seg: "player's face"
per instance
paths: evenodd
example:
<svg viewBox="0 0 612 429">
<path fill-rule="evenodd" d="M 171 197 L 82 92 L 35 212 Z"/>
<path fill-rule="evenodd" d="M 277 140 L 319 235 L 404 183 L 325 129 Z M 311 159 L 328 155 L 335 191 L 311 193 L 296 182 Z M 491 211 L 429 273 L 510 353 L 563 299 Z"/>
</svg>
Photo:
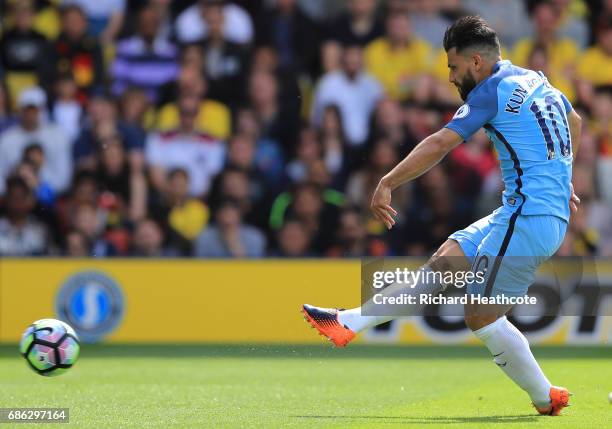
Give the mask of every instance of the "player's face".
<svg viewBox="0 0 612 429">
<path fill-rule="evenodd" d="M 473 72 L 471 68 L 473 66 L 473 62 L 468 58 L 457 53 L 454 47 L 447 52 L 449 72 L 449 81 L 456 86 L 462 99 L 465 101 L 468 95 L 476 85 L 476 80 Z"/>
</svg>

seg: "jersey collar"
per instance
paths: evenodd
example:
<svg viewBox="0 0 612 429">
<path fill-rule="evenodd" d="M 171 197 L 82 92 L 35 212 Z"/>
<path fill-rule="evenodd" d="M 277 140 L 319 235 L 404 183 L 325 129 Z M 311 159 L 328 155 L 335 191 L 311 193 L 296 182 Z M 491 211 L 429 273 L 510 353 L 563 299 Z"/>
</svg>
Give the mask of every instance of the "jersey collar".
<svg viewBox="0 0 612 429">
<path fill-rule="evenodd" d="M 474 94 L 477 89 L 483 85 L 490 79 L 499 71 L 502 66 L 510 65 L 512 64 L 510 60 L 501 60 L 497 62 L 494 64 L 491 75 L 484 79 L 480 82 L 471 90 L 466 99 L 466 101 Z"/>
</svg>

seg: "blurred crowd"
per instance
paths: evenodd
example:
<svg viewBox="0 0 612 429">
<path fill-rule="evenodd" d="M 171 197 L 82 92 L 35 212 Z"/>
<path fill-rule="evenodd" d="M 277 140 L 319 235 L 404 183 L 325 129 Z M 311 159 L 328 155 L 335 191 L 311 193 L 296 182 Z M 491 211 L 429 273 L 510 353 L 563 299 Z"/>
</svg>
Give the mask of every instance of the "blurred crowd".
<svg viewBox="0 0 612 429">
<path fill-rule="evenodd" d="M 348 257 L 429 254 L 452 233 L 499 207 L 502 184 L 495 151 L 482 130 L 421 178 L 395 191 L 393 203 L 400 217 L 391 233 L 368 212 L 369 198 L 379 179 L 422 139 L 446 124 L 462 101 L 450 83 L 441 39 L 451 21 L 466 14 L 480 14 L 499 32 L 504 56 L 515 64 L 544 72 L 554 86 L 562 90 L 585 120 L 580 151 L 575 162 L 574 185 L 583 205 L 573 217 L 560 255 L 612 256 L 612 1 L 550 0 L 241 0 L 0 0 L 0 256 L 64 255 L 78 257 L 136 256 L 257 257 Z"/>
</svg>

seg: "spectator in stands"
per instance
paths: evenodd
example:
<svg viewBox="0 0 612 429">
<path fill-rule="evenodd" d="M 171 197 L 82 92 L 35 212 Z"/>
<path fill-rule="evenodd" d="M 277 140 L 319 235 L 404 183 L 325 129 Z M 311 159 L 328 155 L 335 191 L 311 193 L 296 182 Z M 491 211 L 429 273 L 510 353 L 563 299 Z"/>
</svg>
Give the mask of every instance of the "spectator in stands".
<svg viewBox="0 0 612 429">
<path fill-rule="evenodd" d="M 443 17 L 452 22 L 460 18 L 471 14 L 465 7 L 464 4 L 464 0 L 441 0 L 440 3 L 440 13 Z M 405 2 L 405 0 L 396 0 L 400 2 Z M 393 2 L 393 0 L 390 1 Z"/>
<path fill-rule="evenodd" d="M 396 240 L 394 246 L 399 253 L 414 256 L 426 254 L 434 249 L 435 244 L 445 239 L 453 232 L 465 224 L 465 219 L 461 212 L 457 209 L 450 179 L 443 166 L 437 165 L 422 176 L 416 181 L 413 202 L 407 215 L 411 222 L 404 222 L 403 232 L 392 238 Z"/>
<path fill-rule="evenodd" d="M 87 20 L 82 9 L 76 5 L 67 5 L 61 11 L 61 32 L 58 38 L 54 43 L 52 52 L 53 58 L 54 76 L 72 75 L 79 90 L 79 101 L 85 102 L 88 90 L 103 84 L 104 80 L 104 67 L 102 51 L 98 39 L 87 34 Z"/>
<path fill-rule="evenodd" d="M 106 226 L 106 214 L 105 210 L 99 209 L 94 205 L 86 204 L 81 204 L 74 208 L 74 212 L 70 214 L 71 222 L 71 229 L 78 231 L 85 236 L 91 245 L 90 249 L 92 253 L 88 256 L 99 258 L 109 257 L 118 255 L 118 250 L 113 244 L 104 237 Z"/>
<path fill-rule="evenodd" d="M 612 159 L 612 86 L 596 87 L 591 104 L 591 120 L 589 125 L 590 131 L 594 136 L 599 154 L 601 155 L 600 162 L 603 158 Z"/>
<path fill-rule="evenodd" d="M 347 0 L 347 11 L 328 23 L 327 38 L 337 41 L 342 45 L 357 45 L 363 47 L 377 38 L 382 36 L 384 32 L 384 24 L 377 14 L 377 10 L 378 0 Z"/>
<path fill-rule="evenodd" d="M 195 245 L 195 256 L 199 257 L 216 258 L 230 258 L 261 257 L 265 255 L 266 239 L 262 232 L 255 228 L 242 223 L 239 205 L 229 199 L 220 204 L 215 213 L 215 225 L 208 228 L 200 234 Z"/>
<path fill-rule="evenodd" d="M 98 157 L 98 165 L 96 169 L 97 181 L 100 185 L 99 191 L 112 193 L 119 201 L 119 204 L 122 209 L 129 206 L 131 199 L 131 185 L 130 181 L 131 177 L 129 164 L 124 147 L 119 137 L 115 136 L 110 136 L 101 141 Z"/>
<path fill-rule="evenodd" d="M 112 204 L 116 219 L 116 225 L 122 224 L 128 221 L 136 221 L 143 218 L 146 214 L 147 196 L 148 198 L 146 178 L 143 170 L 131 162 L 124 144 L 118 134 L 112 134 L 101 138 L 97 158 L 98 162 L 96 168 L 97 180 L 100 185 L 99 190 L 105 193 L 114 200 Z"/>
<path fill-rule="evenodd" d="M 584 141 L 588 144 L 587 151 L 583 153 L 583 148 L 581 142 L 578 159 L 581 163 L 590 167 L 596 164 L 598 176 L 597 189 L 599 189 L 601 199 L 606 203 L 612 207 L 612 87 L 610 86 L 596 88 L 591 104 L 591 118 L 588 129 L 588 135 L 590 138 L 585 139 L 584 132 L 582 141 Z M 589 150 L 591 145 L 593 150 Z"/>
<path fill-rule="evenodd" d="M 300 5 L 304 12 L 308 14 L 315 22 L 320 22 L 329 17 L 336 16 L 344 10 L 346 6 L 346 0 L 297 0 L 298 4 Z"/>
<path fill-rule="evenodd" d="M 451 180 L 454 197 L 456 201 L 456 215 L 471 219 L 476 218 L 475 207 L 477 201 L 482 192 L 482 186 L 490 180 L 489 175 L 497 175 L 498 161 L 492 150 L 489 139 L 482 129 L 470 139 L 469 144 L 460 145 L 451 153 L 447 163 L 449 176 Z M 500 196 L 495 194 L 494 199 L 495 209 L 499 206 Z"/>
<path fill-rule="evenodd" d="M 603 1 L 591 2 L 587 3 L 589 15 L 588 20 L 588 24 L 590 31 L 590 35 L 589 44 L 592 45 L 596 43 L 597 35 L 596 30 L 601 21 L 605 19 L 612 14 L 612 0 L 601 0 Z"/>
<path fill-rule="evenodd" d="M 278 88 L 279 102 L 283 110 L 288 109 L 296 116 L 301 116 L 302 110 L 301 93 L 310 91 L 310 80 L 308 76 L 304 74 L 299 74 L 295 71 L 281 66 L 279 62 L 279 58 L 278 51 L 269 46 L 259 46 L 253 51 L 252 60 L 250 66 L 250 71 L 251 75 L 261 72 L 273 74 L 276 79 Z"/>
<path fill-rule="evenodd" d="M 434 108 L 430 105 L 412 104 L 404 107 L 404 119 L 408 134 L 409 134 L 415 143 L 422 141 L 425 137 L 433 132 L 437 129 L 440 123 L 444 121 L 440 111 Z"/>
<path fill-rule="evenodd" d="M 245 133 L 239 133 L 231 137 L 231 138 L 228 142 L 228 151 L 226 163 L 226 168 L 237 168 L 245 171 L 249 171 L 256 168 L 256 145 L 254 139 L 249 135 Z"/>
<path fill-rule="evenodd" d="M 228 199 L 233 201 L 239 208 L 242 219 L 253 226 L 253 219 L 249 218 L 252 212 L 256 206 L 258 211 L 262 208 L 257 207 L 257 194 L 261 189 L 257 190 L 252 187 L 249 181 L 249 175 L 244 171 L 238 168 L 228 167 L 216 177 L 213 191 L 210 200 L 213 207 Z"/>
<path fill-rule="evenodd" d="M 83 116 L 83 108 L 77 98 L 78 92 L 78 88 L 74 80 L 71 75 L 62 75 L 57 78 L 54 85 L 55 93 L 55 97 L 51 107 L 51 118 L 62 130 L 66 135 L 70 142 L 74 142 L 80 133 Z"/>
<path fill-rule="evenodd" d="M 126 4 L 126 0 L 63 0 L 67 4 L 74 4 L 80 7 L 84 12 L 87 17 L 88 23 L 88 31 L 92 36 L 99 37 L 103 44 L 110 44 L 115 40 L 124 23 Z"/>
<path fill-rule="evenodd" d="M 157 103 L 157 107 L 161 107 L 167 104 L 176 102 L 177 98 L 181 93 L 181 91 L 188 91 L 201 96 L 205 96 L 207 89 L 207 82 L 204 78 L 205 66 L 204 50 L 202 48 L 201 43 L 193 43 L 182 45 L 180 49 L 179 61 L 180 65 L 177 79 L 166 84 L 160 89 L 160 95 Z M 194 80 L 195 75 L 203 78 Z"/>
<path fill-rule="evenodd" d="M 307 173 L 309 164 L 321 158 L 322 154 L 322 149 L 316 130 L 305 125 L 301 130 L 297 145 L 295 158 L 288 163 L 286 169 L 286 176 L 294 183 L 304 183 L 307 178 Z"/>
<path fill-rule="evenodd" d="M 251 18 L 246 11 L 239 6 L 230 2 L 223 0 L 198 0 L 195 4 L 187 9 L 178 16 L 175 27 L 178 39 L 182 43 L 188 43 L 197 41 L 206 38 L 210 30 L 209 25 L 205 18 L 207 7 L 222 6 L 223 19 L 226 23 L 223 29 L 225 38 L 230 42 L 242 44 L 248 44 L 253 40 L 254 36 L 253 24 Z"/>
<path fill-rule="evenodd" d="M 189 196 L 189 176 L 186 170 L 180 168 L 172 170 L 168 173 L 168 185 L 165 193 L 159 196 L 159 200 L 150 208 L 153 217 L 165 232 L 167 244 L 181 254 L 187 256 L 192 254 L 193 242 L 208 224 L 210 216 L 210 212 L 208 206 L 198 199 Z"/>
<path fill-rule="evenodd" d="M 296 0 L 277 0 L 273 6 L 266 8 L 258 21 L 256 36 L 256 42 L 258 46 L 272 46 L 278 53 L 278 61 L 280 69 L 307 73 L 314 76 L 316 72 L 319 48 L 319 39 L 320 32 L 316 25 L 301 9 Z"/>
<path fill-rule="evenodd" d="M 86 236 L 82 232 L 75 230 L 71 230 L 66 236 L 65 244 L 64 255 L 68 257 L 81 258 L 85 258 L 91 256 L 91 244 Z"/>
<path fill-rule="evenodd" d="M 83 170 L 77 171 L 74 176 L 71 188 L 67 194 L 58 198 L 55 207 L 55 212 L 57 216 L 57 224 L 59 235 L 64 237 L 72 228 L 72 217 L 78 206 L 84 205 L 97 206 L 99 195 L 98 185 L 95 174 L 92 172 Z"/>
<path fill-rule="evenodd" d="M 147 218 L 138 222 L 135 228 L 132 240 L 131 256 L 140 257 L 161 257 L 178 256 L 177 252 L 170 248 L 163 248 L 164 238 L 163 231 L 155 221 Z"/>
<path fill-rule="evenodd" d="M 153 116 L 152 106 L 145 92 L 137 88 L 131 88 L 124 93 L 120 100 L 119 108 L 120 116 L 120 121 L 133 129 L 139 130 L 143 130 L 149 118 Z"/>
<path fill-rule="evenodd" d="M 226 37 L 224 29 L 229 23 L 225 22 L 222 4 L 215 3 L 205 6 L 204 11 L 204 18 L 208 27 L 207 35 L 203 42 L 205 71 L 206 78 L 210 84 L 210 97 L 218 100 L 234 108 L 243 102 L 246 91 L 246 85 L 248 73 L 249 58 L 248 51 L 244 46 L 230 41 Z"/>
<path fill-rule="evenodd" d="M 531 28 L 525 0 L 463 0 L 464 7 L 471 13 L 482 16 L 497 32 L 503 46 L 511 47 L 520 39 L 531 33 Z"/>
<path fill-rule="evenodd" d="M 52 210 L 57 196 L 52 187 L 45 179 L 41 177 L 41 172 L 45 164 L 44 152 L 41 146 L 36 143 L 27 147 L 24 151 L 22 160 L 16 169 L 15 174 L 25 180 L 30 189 L 34 192 L 37 202 L 41 209 L 46 210 L 47 217 L 52 217 Z"/>
<path fill-rule="evenodd" d="M 582 214 L 570 220 L 570 228 L 574 234 L 574 254 L 581 254 L 592 252 L 599 256 L 608 256 L 612 255 L 612 244 L 610 240 L 612 236 L 612 205 L 603 201 L 597 199 L 597 193 L 596 178 L 591 165 L 584 163 L 576 163 L 574 167 L 573 178 L 574 188 L 576 192 L 581 192 L 581 199 L 583 207 Z"/>
<path fill-rule="evenodd" d="M 43 255 L 48 252 L 48 240 L 46 228 L 33 217 L 33 211 L 36 203 L 36 199 L 32 190 L 21 177 L 12 176 L 6 180 L 6 193 L 2 215 L 0 219 L 0 256 L 34 256 Z"/>
<path fill-rule="evenodd" d="M 250 106 L 257 120 L 259 131 L 259 138 L 271 140 L 282 146 L 285 156 L 289 156 L 293 151 L 293 145 L 295 144 L 296 132 L 299 128 L 299 117 L 297 112 L 290 108 L 284 108 L 280 103 L 278 88 L 278 83 L 274 75 L 268 72 L 260 71 L 255 71 L 251 76 L 249 82 L 249 94 Z"/>
<path fill-rule="evenodd" d="M 178 2 L 170 0 L 131 0 L 126 15 L 125 21 L 120 34 L 123 35 L 130 35 L 136 33 L 137 16 L 140 8 L 146 5 L 155 9 L 160 19 L 160 25 L 159 36 L 167 39 L 171 39 L 175 38 L 174 23 L 174 18 L 173 13 L 177 8 L 181 8 L 181 2 Z"/>
<path fill-rule="evenodd" d="M 229 137 L 231 130 L 231 113 L 228 107 L 219 101 L 213 100 L 207 97 L 208 85 L 201 71 L 195 65 L 187 64 L 181 68 L 177 81 L 172 83 L 167 90 L 178 95 L 177 99 L 183 96 L 196 96 L 201 100 L 196 120 L 196 129 L 201 132 L 209 134 L 215 138 L 226 139 Z M 159 111 L 156 118 L 155 129 L 162 131 L 172 130 L 177 128 L 179 124 L 179 115 L 177 103 L 173 100 L 163 105 Z"/>
<path fill-rule="evenodd" d="M 444 33 L 451 22 L 441 15 L 441 2 L 438 0 L 417 0 L 414 11 L 410 17 L 413 30 L 416 37 L 427 42 L 431 46 L 437 49 L 442 48 L 442 41 Z"/>
<path fill-rule="evenodd" d="M 28 87 L 39 85 L 45 87 L 49 82 L 49 75 L 48 42 L 42 34 L 33 29 L 34 7 L 31 0 L 25 0 L 12 3 L 11 10 L 14 21 L 13 27 L 4 32 L 0 41 L 0 66 L 11 100 L 16 100 L 21 92 Z"/>
<path fill-rule="evenodd" d="M 141 172 L 144 168 L 144 153 L 145 133 L 139 126 L 122 122 L 118 117 L 117 109 L 109 95 L 103 92 L 94 92 L 89 98 L 87 106 L 87 115 L 81 127 L 81 132 L 74 145 L 74 156 L 77 167 L 81 169 L 95 170 L 97 163 L 97 157 L 100 147 L 100 142 L 106 138 L 118 136 L 127 152 L 133 172 Z"/>
<path fill-rule="evenodd" d="M 322 147 L 322 155 L 325 165 L 331 176 L 334 184 L 343 188 L 348 162 L 347 158 L 345 154 L 346 140 L 343 127 L 341 113 L 339 109 L 336 105 L 327 105 L 324 110 L 319 136 Z"/>
<path fill-rule="evenodd" d="M 546 0 L 536 3 L 532 10 L 531 15 L 535 33 L 534 37 L 523 38 L 516 43 L 512 52 L 511 59 L 514 64 L 523 67 L 527 67 L 530 52 L 537 46 L 546 49 L 551 69 L 557 70 L 567 76 L 572 76 L 575 67 L 577 63 L 579 51 L 576 42 L 570 39 L 559 37 L 557 32 L 560 24 L 561 15 L 559 10 L 551 0 Z"/>
<path fill-rule="evenodd" d="M 347 185 L 346 190 L 347 199 L 352 205 L 359 206 L 363 209 L 369 208 L 369 200 L 379 180 L 389 169 L 399 161 L 398 148 L 389 141 L 382 139 L 374 143 L 371 154 L 367 157 L 368 161 L 365 167 L 352 172 Z M 396 201 L 394 204 L 399 205 Z"/>
<path fill-rule="evenodd" d="M 349 207 L 342 210 L 340 215 L 339 226 L 335 243 L 325 254 L 329 257 L 349 257 L 353 258 L 368 257 L 384 257 L 388 251 L 386 243 L 379 238 L 369 237 L 366 227 L 366 220 L 362 214 L 361 210 L 355 207 Z"/>
<path fill-rule="evenodd" d="M 585 206 L 571 218 L 570 224 L 564 240 L 570 242 L 565 245 L 569 247 L 569 252 L 561 256 L 588 256 L 592 257 L 597 255 L 599 251 L 600 241 L 598 230 L 589 224 L 589 207 Z"/>
<path fill-rule="evenodd" d="M 10 27 L 12 20 L 10 12 L 10 8 L 15 4 L 19 3 L 32 5 L 33 13 L 33 29 L 44 35 L 47 40 L 54 40 L 58 37 L 60 30 L 60 21 L 58 9 L 58 5 L 59 1 L 55 0 L 7 0 L 2 2 L 0 13 L 7 18 L 3 23 Z"/>
<path fill-rule="evenodd" d="M 562 71 L 550 67 L 549 58 L 549 52 L 544 46 L 536 45 L 530 53 L 528 60 L 528 68 L 537 71 L 542 71 L 552 85 L 563 93 L 572 104 L 576 101 L 576 92 L 570 75 Z"/>
<path fill-rule="evenodd" d="M 321 44 L 320 55 L 321 70 L 323 74 L 334 72 L 342 71 L 342 61 L 343 49 L 339 42 L 332 40 L 326 40 Z"/>
<path fill-rule="evenodd" d="M 306 181 L 322 188 L 330 192 L 337 192 L 340 198 L 345 199 L 341 192 L 331 187 L 332 183 L 332 179 L 324 161 L 322 159 L 318 159 L 308 164 L 307 168 L 307 172 Z"/>
<path fill-rule="evenodd" d="M 368 161 L 364 167 L 353 171 L 348 180 L 346 188 L 347 203 L 360 208 L 362 212 L 369 213 L 369 206 L 372 195 L 381 177 L 385 174 L 399 162 L 399 151 L 398 147 L 388 140 L 382 139 L 375 142 L 370 153 L 367 157 Z M 394 195 L 394 207 L 397 207 L 400 215 L 406 207 L 409 201 L 411 186 L 404 186 L 397 189 Z M 368 232 L 373 235 L 380 235 L 386 232 L 383 223 L 372 218 L 368 220 Z M 402 219 L 398 217 L 398 223 L 401 223 Z"/>
<path fill-rule="evenodd" d="M 32 87 L 25 90 L 20 94 L 18 103 L 20 111 L 20 123 L 6 130 L 0 137 L 0 195 L 4 192 L 4 180 L 23 157 L 24 150 L 33 143 L 40 145 L 43 149 L 46 162 L 41 172 L 41 176 L 53 189 L 58 195 L 69 187 L 72 173 L 71 143 L 61 129 L 54 124 L 45 121 L 44 114 L 46 107 L 46 95 L 40 87 Z"/>
<path fill-rule="evenodd" d="M 555 5 L 560 11 L 561 15 L 558 33 L 561 38 L 568 38 L 574 40 L 581 50 L 587 47 L 589 40 L 589 29 L 585 20 L 585 16 L 587 12 L 586 5 L 575 2 L 571 0 L 554 0 Z"/>
<path fill-rule="evenodd" d="M 261 140 L 257 141 L 253 136 L 245 132 L 239 132 L 229 140 L 228 147 L 228 155 L 226 164 L 226 168 L 237 168 L 248 173 L 250 178 L 251 182 L 266 189 L 269 193 L 275 194 L 277 190 L 283 187 L 284 171 L 284 164 L 280 148 L 274 142 L 267 140 Z M 247 117 L 245 111 L 242 112 L 243 117 Z"/>
<path fill-rule="evenodd" d="M 316 255 L 310 248 L 310 237 L 309 232 L 302 222 L 296 219 L 288 219 L 278 232 L 276 238 L 276 248 L 267 255 L 271 257 L 292 258 L 297 258 L 312 257 Z"/>
<path fill-rule="evenodd" d="M 159 87 L 175 79 L 178 73 L 178 51 L 175 45 L 160 35 L 160 18 L 156 9 L 151 7 L 144 7 L 138 15 L 138 32 L 134 36 L 120 40 L 117 44 L 116 57 L 112 67 L 112 74 L 113 78 L 112 91 L 114 95 L 120 95 L 131 87 L 137 87 L 146 90 L 148 96 L 154 103 L 158 98 Z"/>
<path fill-rule="evenodd" d="M 3 81 L 0 81 L 0 135 L 7 129 L 14 125 L 18 120 L 12 112 L 11 103 L 9 98 L 9 94 L 6 86 Z"/>
<path fill-rule="evenodd" d="M 273 230 L 279 230 L 287 219 L 298 219 L 303 223 L 311 237 L 313 249 L 319 253 L 325 252 L 332 242 L 337 225 L 338 210 L 344 203 L 344 195 L 332 189 L 326 189 L 311 183 L 303 183 L 296 186 L 292 192 L 282 192 L 275 200 L 271 208 L 269 224 Z"/>
<path fill-rule="evenodd" d="M 362 50 L 357 46 L 350 46 L 345 49 L 343 60 L 343 70 L 338 72 L 332 72 L 323 76 L 318 83 L 314 98 L 312 120 L 316 127 L 320 127 L 325 107 L 330 104 L 336 104 L 341 111 L 345 135 L 350 146 L 354 148 L 363 145 L 367 139 L 370 117 L 377 103 L 382 98 L 382 87 L 375 79 L 363 71 Z"/>
<path fill-rule="evenodd" d="M 152 185 L 157 192 L 163 193 L 167 186 L 167 171 L 177 168 L 181 168 L 187 171 L 190 178 L 189 192 L 191 196 L 202 197 L 206 195 L 209 190 L 211 180 L 223 167 L 226 151 L 225 144 L 209 135 L 198 132 L 195 127 L 195 123 L 201 101 L 195 96 L 183 95 L 179 101 L 180 127 L 174 131 L 158 133 L 152 133 L 148 138 L 146 150 L 146 157 L 149 168 Z"/>
<path fill-rule="evenodd" d="M 158 15 L 160 18 L 160 36 L 166 38 L 173 38 L 176 34 L 174 30 L 174 21 L 172 12 L 172 7 L 174 2 L 171 0 L 149 0 L 148 4 L 157 10 Z"/>
<path fill-rule="evenodd" d="M 578 86 L 581 100 L 586 104 L 590 105 L 593 95 L 593 90 L 594 86 L 612 85 L 612 13 L 601 19 L 598 26 L 594 29 L 597 36 L 597 43 L 585 51 L 578 62 L 577 74 L 581 81 Z"/>
<path fill-rule="evenodd" d="M 368 44 L 363 52 L 367 71 L 381 83 L 387 96 L 398 101 L 414 100 L 419 101 L 428 101 L 431 84 L 427 75 L 430 71 L 431 67 L 432 46 L 428 42 L 413 35 L 411 22 L 408 16 L 403 14 L 395 14 L 388 17 L 386 23 L 386 35 Z"/>
<path fill-rule="evenodd" d="M 403 157 L 418 143 L 417 137 L 412 135 L 404 122 L 404 117 L 406 113 L 398 102 L 387 98 L 380 101 L 377 106 L 374 115 L 374 120 L 370 132 L 370 137 L 371 141 L 375 142 L 382 139 L 386 140 L 393 144 L 399 151 L 400 156 Z"/>
</svg>

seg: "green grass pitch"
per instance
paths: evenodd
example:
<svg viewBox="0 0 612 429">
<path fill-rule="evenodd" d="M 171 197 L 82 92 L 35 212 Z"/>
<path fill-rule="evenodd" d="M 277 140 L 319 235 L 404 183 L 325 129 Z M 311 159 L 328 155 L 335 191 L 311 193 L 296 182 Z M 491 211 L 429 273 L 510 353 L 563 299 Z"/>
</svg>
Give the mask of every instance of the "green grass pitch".
<svg viewBox="0 0 612 429">
<path fill-rule="evenodd" d="M 612 349 L 592 347 L 534 347 L 534 352 L 552 382 L 568 387 L 574 394 L 571 406 L 559 417 L 536 416 L 525 393 L 510 382 L 496 366 L 484 348 L 464 346 L 425 347 L 357 346 L 340 349 L 318 346 L 185 346 L 83 346 L 80 362 L 67 374 L 54 378 L 44 378 L 33 373 L 19 355 L 15 345 L 0 346 L 0 407 L 70 407 L 70 427 L 89 428 L 356 428 L 579 428 L 612 427 L 612 406 L 608 402 L 608 394 L 612 389 Z"/>
</svg>

